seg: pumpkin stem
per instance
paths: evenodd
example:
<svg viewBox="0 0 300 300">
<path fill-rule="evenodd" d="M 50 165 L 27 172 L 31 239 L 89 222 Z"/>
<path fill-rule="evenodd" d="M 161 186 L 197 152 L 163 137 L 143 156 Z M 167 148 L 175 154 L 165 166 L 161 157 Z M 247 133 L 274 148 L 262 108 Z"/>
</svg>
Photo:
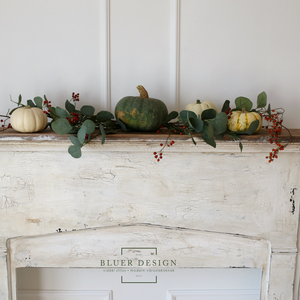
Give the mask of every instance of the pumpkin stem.
<svg viewBox="0 0 300 300">
<path fill-rule="evenodd" d="M 200 102 L 199 98 L 196 102 L 197 104 L 201 104 L 201 100 Z"/>
<path fill-rule="evenodd" d="M 242 113 L 245 113 L 246 111 L 245 107 L 242 108 Z"/>
<path fill-rule="evenodd" d="M 30 105 L 25 105 L 25 108 L 31 108 Z"/>
<path fill-rule="evenodd" d="M 148 93 L 145 88 L 141 85 L 138 85 L 137 88 L 140 94 L 140 97 L 143 98 L 149 98 Z"/>
</svg>

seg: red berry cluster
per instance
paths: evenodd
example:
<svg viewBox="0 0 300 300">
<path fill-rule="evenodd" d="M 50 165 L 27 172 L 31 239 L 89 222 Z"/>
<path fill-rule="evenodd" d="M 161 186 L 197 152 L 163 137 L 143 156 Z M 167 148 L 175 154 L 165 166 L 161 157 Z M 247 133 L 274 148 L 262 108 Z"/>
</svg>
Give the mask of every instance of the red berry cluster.
<svg viewBox="0 0 300 300">
<path fill-rule="evenodd" d="M 169 144 L 166 140 L 166 143 L 165 144 L 161 143 L 160 146 L 163 147 L 159 150 L 161 151 L 155 152 L 153 152 L 154 157 L 157 161 L 158 163 L 163 157 L 163 151 L 166 146 L 169 147 L 171 146 L 176 142 L 172 140 L 172 142 L 171 140 Z"/>
<path fill-rule="evenodd" d="M 4 130 L 4 128 L 7 129 L 12 128 L 11 124 L 9 123 L 6 127 L 5 123 L 8 118 L 4 120 L 2 119 L 1 118 L 0 122 L 3 123 L 1 126 Z"/>
<path fill-rule="evenodd" d="M 278 136 L 281 134 L 282 130 L 282 123 L 283 121 L 281 117 L 282 114 L 277 113 L 274 109 L 271 114 L 262 114 L 262 117 L 268 122 L 268 126 L 262 126 L 262 128 L 266 128 L 270 134 L 271 136 L 269 140 L 270 143 L 273 144 L 277 145 L 277 148 L 273 148 L 272 150 L 266 158 L 267 160 L 268 158 L 269 163 L 273 161 L 276 157 L 277 159 L 279 151 L 284 150 L 285 146 L 278 142 Z"/>
<path fill-rule="evenodd" d="M 228 115 L 228 119 L 230 119 L 232 114 L 231 109 L 232 108 L 227 108 L 229 109 L 224 112 Z"/>
<path fill-rule="evenodd" d="M 43 106 L 43 112 L 46 113 L 50 113 L 50 108 L 52 105 L 51 106 L 51 101 L 45 100 L 44 99 Z"/>
<path fill-rule="evenodd" d="M 180 128 L 175 127 L 178 129 L 172 128 L 172 130 L 171 128 L 172 132 L 182 135 L 183 135 L 184 131 L 185 133 L 186 126 L 183 126 Z M 157 133 L 163 132 L 166 133 L 169 131 L 163 127 L 165 126 L 161 126 L 161 128 L 157 130 Z M 182 131 L 180 130 L 185 129 Z"/>
<path fill-rule="evenodd" d="M 71 112 L 71 117 L 67 117 L 66 119 L 68 120 L 70 124 L 73 124 L 79 121 L 80 117 L 79 119 L 79 114 L 74 112 L 72 114 Z"/>
<path fill-rule="evenodd" d="M 73 91 L 72 95 L 72 99 L 74 102 L 79 101 L 79 93 L 75 94 Z"/>
</svg>

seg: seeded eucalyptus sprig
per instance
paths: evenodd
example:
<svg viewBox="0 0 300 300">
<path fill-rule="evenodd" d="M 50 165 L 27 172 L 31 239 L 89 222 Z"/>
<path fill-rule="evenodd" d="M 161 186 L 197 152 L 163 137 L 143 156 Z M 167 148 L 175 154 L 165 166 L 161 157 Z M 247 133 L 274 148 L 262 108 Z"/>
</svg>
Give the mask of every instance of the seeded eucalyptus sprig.
<svg viewBox="0 0 300 300">
<path fill-rule="evenodd" d="M 227 127 L 227 116 L 224 112 L 217 114 L 214 109 L 207 109 L 202 112 L 201 118 L 198 118 L 194 112 L 186 110 L 182 110 L 179 114 L 174 111 L 169 114 L 167 121 L 162 125 L 174 133 L 185 134 L 190 136 L 194 144 L 197 145 L 192 135 L 198 132 L 206 143 L 216 148 L 215 138 L 217 139 L 226 131 Z M 173 122 L 169 122 L 176 118 L 178 119 Z"/>
<path fill-rule="evenodd" d="M 170 113 L 158 132 L 161 130 L 166 132 L 179 134 L 182 135 L 189 135 L 193 143 L 196 145 L 196 142 L 194 138 L 194 134 L 200 134 L 201 137 L 206 143 L 215 148 L 216 144 L 215 139 L 223 138 L 223 135 L 227 128 L 227 115 L 223 112 L 217 114 L 214 109 L 206 109 L 202 113 L 199 119 L 193 111 L 183 110 L 179 112 L 173 111 Z M 163 151 L 166 146 L 171 146 L 174 144 L 174 140 L 169 143 L 168 144 L 169 136 L 168 137 L 165 144 L 160 144 L 161 148 L 158 152 L 154 152 L 154 158 L 159 162 L 162 158 Z"/>
<path fill-rule="evenodd" d="M 107 111 L 101 111 L 95 114 L 95 107 L 88 105 L 81 106 L 80 110 L 76 110 L 76 102 L 79 101 L 79 96 L 73 93 L 71 101 L 66 100 L 65 105 L 65 109 L 58 107 L 50 109 L 50 114 L 53 119 L 51 127 L 54 131 L 60 135 L 71 134 L 69 137 L 72 144 L 68 149 L 70 155 L 75 158 L 80 158 L 82 154 L 81 148 L 85 145 L 92 139 L 98 135 L 102 135 L 101 143 L 105 144 L 106 134 L 115 132 L 120 129 L 126 130 L 124 125 L 118 120 L 114 120 L 114 115 Z"/>
</svg>

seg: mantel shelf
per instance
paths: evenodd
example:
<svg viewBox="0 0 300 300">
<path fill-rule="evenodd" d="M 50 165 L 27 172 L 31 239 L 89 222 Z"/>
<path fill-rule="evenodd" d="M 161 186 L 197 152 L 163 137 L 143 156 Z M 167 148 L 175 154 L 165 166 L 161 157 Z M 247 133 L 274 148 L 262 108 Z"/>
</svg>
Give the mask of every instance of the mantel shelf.
<svg viewBox="0 0 300 300">
<path fill-rule="evenodd" d="M 162 132 L 125 132 L 121 131 L 113 134 L 107 134 L 105 144 L 101 145 L 101 135 L 96 135 L 84 148 L 86 151 L 98 149 L 100 145 L 102 150 L 115 151 L 127 150 L 140 151 L 159 150 L 159 143 L 164 143 L 167 139 L 176 141 L 176 147 L 173 147 L 167 151 L 176 152 L 186 151 L 191 152 L 240 152 L 238 141 L 232 139 L 226 136 L 223 140 L 216 140 L 217 147 L 213 148 L 205 143 L 198 133 L 193 136 L 197 144 L 196 148 L 188 135 L 169 134 Z M 65 147 L 71 144 L 69 135 L 59 135 L 50 129 L 47 129 L 42 132 L 34 133 L 20 133 L 12 129 L 8 129 L 0 133 L 0 143 L 2 150 L 7 149 L 11 147 L 19 149 L 34 146 L 36 152 L 38 147 L 43 151 L 51 148 L 51 146 L 61 146 Z M 270 135 L 266 129 L 263 129 L 259 132 L 252 135 L 242 135 L 241 139 L 243 146 L 243 152 L 261 152 L 270 151 L 274 146 L 269 143 Z M 284 130 L 278 139 L 283 145 L 289 143 L 284 152 L 300 152 L 300 129 L 290 129 L 291 137 L 286 129 Z"/>
<path fill-rule="evenodd" d="M 21 133 L 16 131 L 12 129 L 8 129 L 3 131 L 0 135 L 0 142 L 9 142 L 20 141 L 24 142 L 45 141 L 51 142 L 60 141 L 69 141 L 69 135 L 59 135 L 50 129 L 47 129 L 41 132 L 35 133 Z M 160 133 L 154 132 L 125 132 L 121 131 L 113 134 L 107 134 L 106 141 L 133 141 L 147 141 L 151 140 L 156 141 L 166 140 L 169 135 L 170 134 L 161 132 Z M 258 133 L 251 135 L 241 135 L 241 140 L 245 142 L 269 142 L 270 135 L 266 129 L 261 129 Z M 294 143 L 300 143 L 300 129 L 289 129 L 292 136 L 291 139 L 287 130 L 283 130 L 282 134 L 278 138 L 284 142 L 291 141 Z M 188 135 L 171 134 L 171 139 L 184 141 L 190 139 Z M 93 141 L 97 142 L 101 142 L 101 136 L 97 136 Z M 228 141 L 232 140 L 228 137 L 225 137 L 223 141 Z M 195 134 L 194 137 L 199 137 L 199 134 Z"/>
</svg>

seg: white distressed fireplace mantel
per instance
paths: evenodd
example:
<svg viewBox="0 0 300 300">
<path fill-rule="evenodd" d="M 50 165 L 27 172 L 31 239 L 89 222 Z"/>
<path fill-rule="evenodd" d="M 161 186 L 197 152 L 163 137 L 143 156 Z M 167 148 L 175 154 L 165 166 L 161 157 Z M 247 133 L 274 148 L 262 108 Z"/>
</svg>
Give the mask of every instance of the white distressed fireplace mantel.
<svg viewBox="0 0 300 300">
<path fill-rule="evenodd" d="M 15 268 L 20 267 L 44 267 L 50 266 L 73 267 L 100 267 L 100 241 L 121 246 L 121 242 L 137 246 L 154 244 L 183 262 L 178 267 L 254 267 L 263 269 L 261 300 L 298 300 L 299 278 L 298 254 L 299 186 L 300 145 L 299 130 L 294 130 L 292 141 L 275 162 L 269 164 L 265 157 L 272 148 L 264 134 L 250 136 L 243 141 L 244 149 L 240 152 L 237 142 L 228 140 L 218 142 L 216 150 L 198 139 L 196 147 L 188 138 L 174 135 L 175 145 L 166 148 L 163 160 L 156 163 L 152 153 L 160 149 L 159 144 L 165 140 L 166 134 L 120 134 L 108 136 L 103 146 L 98 138 L 84 148 L 82 158 L 75 160 L 67 152 L 69 142 L 67 137 L 58 136 L 50 131 L 37 134 L 23 135 L 10 130 L 0 134 L 0 300 L 15 299 Z M 70 248 L 58 245 L 72 245 L 80 241 L 96 254 L 91 260 L 74 260 L 70 254 Z M 50 259 L 54 253 L 62 259 L 55 262 Z M 25 253 L 31 253 L 30 264 L 26 259 Z M 107 256 L 115 257 L 115 253 L 107 251 Z M 179 249 L 185 249 L 195 249 L 189 253 Z M 125 239 L 132 234 L 137 238 Z M 44 245 L 49 245 L 47 252 Z M 181 247 L 185 243 L 187 248 Z"/>
</svg>

